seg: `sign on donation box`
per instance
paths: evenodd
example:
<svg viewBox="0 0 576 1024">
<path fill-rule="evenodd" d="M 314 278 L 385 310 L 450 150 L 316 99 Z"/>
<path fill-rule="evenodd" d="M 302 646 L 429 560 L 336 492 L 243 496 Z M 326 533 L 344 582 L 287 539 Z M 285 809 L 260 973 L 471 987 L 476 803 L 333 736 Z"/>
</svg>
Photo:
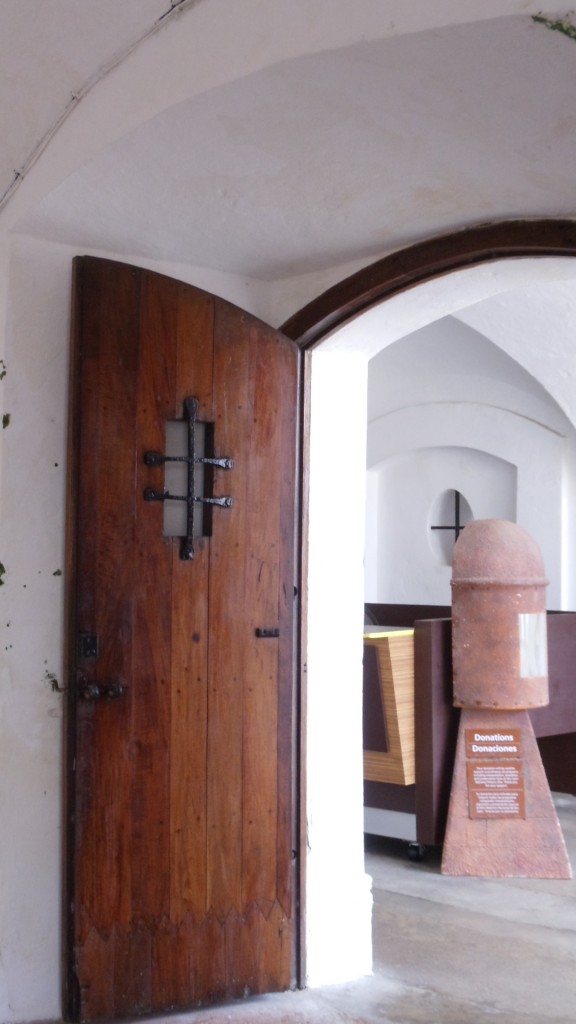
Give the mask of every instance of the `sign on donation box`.
<svg viewBox="0 0 576 1024">
<path fill-rule="evenodd" d="M 571 878 L 571 869 L 564 841 L 529 716 L 529 710 L 548 704 L 547 638 L 545 593 L 547 584 L 541 552 L 531 536 L 515 523 L 499 520 L 478 520 L 468 524 L 455 544 L 452 581 L 452 636 L 454 705 L 461 709 L 454 772 L 442 862 L 442 874 L 493 877 Z"/>
<path fill-rule="evenodd" d="M 483 733 L 473 729 L 467 729 L 465 734 L 466 740 L 467 772 L 469 799 L 470 803 L 469 814 L 470 818 L 511 817 L 525 818 L 525 798 L 523 764 L 521 758 L 521 733 L 519 729 L 507 732 Z"/>
</svg>

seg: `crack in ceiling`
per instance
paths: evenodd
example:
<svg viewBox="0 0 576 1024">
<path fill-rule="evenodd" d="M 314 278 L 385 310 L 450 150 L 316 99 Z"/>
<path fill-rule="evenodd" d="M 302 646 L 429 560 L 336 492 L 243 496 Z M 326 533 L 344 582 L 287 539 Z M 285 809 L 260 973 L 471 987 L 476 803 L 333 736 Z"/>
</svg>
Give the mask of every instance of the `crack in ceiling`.
<svg viewBox="0 0 576 1024">
<path fill-rule="evenodd" d="M 170 0 L 170 7 L 151 24 L 147 26 L 103 63 L 84 81 L 80 88 L 74 90 L 68 102 L 48 128 L 39 139 L 20 166 L 13 173 L 13 178 L 0 197 L 0 211 L 5 206 L 58 131 L 62 125 L 86 95 L 113 70 L 117 67 L 146 40 L 166 25 L 170 19 L 182 15 L 185 9 L 190 9 L 198 5 L 203 0 Z"/>
</svg>

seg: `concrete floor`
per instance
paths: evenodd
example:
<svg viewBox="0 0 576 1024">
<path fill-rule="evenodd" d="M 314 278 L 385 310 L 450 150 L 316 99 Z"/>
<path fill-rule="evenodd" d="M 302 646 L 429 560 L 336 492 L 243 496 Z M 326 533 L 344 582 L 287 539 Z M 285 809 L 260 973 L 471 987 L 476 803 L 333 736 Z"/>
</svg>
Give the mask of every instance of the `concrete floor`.
<svg viewBox="0 0 576 1024">
<path fill-rule="evenodd" d="M 373 877 L 374 911 L 374 976 L 347 985 L 262 997 L 226 1007 L 170 1017 L 170 1024 L 389 1024 L 484 1024 L 488 1021 L 509 1024 L 571 1024 L 576 1021 L 576 881 L 460 879 L 440 876 L 439 851 L 431 851 L 421 864 L 409 861 L 404 843 L 369 836 L 366 843 L 366 869 Z M 576 798 L 560 796 L 555 799 L 573 869 L 576 875 Z"/>
</svg>

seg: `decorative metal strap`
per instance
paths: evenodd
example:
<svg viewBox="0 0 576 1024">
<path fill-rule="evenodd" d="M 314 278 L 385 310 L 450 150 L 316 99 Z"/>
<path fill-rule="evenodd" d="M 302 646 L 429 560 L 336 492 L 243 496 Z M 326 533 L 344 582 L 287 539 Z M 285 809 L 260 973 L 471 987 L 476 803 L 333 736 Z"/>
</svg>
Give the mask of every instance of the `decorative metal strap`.
<svg viewBox="0 0 576 1024">
<path fill-rule="evenodd" d="M 182 560 L 192 560 L 194 556 L 193 542 L 196 504 L 210 505 L 221 507 L 232 507 L 233 500 L 230 496 L 212 497 L 194 494 L 194 465 L 202 464 L 228 470 L 233 468 L 233 460 L 226 457 L 221 458 L 197 456 L 195 449 L 195 431 L 196 419 L 199 403 L 197 398 L 190 396 L 184 400 L 184 413 L 188 423 L 188 454 L 184 456 L 168 456 L 156 451 L 147 451 L 144 455 L 144 463 L 151 467 L 163 465 L 167 462 L 182 462 L 188 465 L 187 490 L 186 495 L 175 495 L 165 490 L 161 491 L 148 487 L 144 490 L 144 499 L 149 502 L 158 501 L 183 501 L 187 503 L 187 533 L 182 539 L 180 554 Z"/>
</svg>

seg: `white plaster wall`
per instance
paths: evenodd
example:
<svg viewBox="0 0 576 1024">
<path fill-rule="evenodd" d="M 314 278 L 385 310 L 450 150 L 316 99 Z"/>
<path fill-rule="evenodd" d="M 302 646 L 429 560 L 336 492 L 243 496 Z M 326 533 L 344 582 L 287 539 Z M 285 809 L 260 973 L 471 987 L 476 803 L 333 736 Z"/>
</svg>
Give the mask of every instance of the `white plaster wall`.
<svg viewBox="0 0 576 1024">
<path fill-rule="evenodd" d="M 538 359 L 538 349 L 527 345 L 526 303 L 531 304 L 533 321 L 544 327 L 543 285 L 535 283 L 528 288 L 521 285 L 443 317 L 390 344 L 370 360 L 368 383 L 368 463 L 374 500 L 368 507 L 366 593 L 372 601 L 401 600 L 449 603 L 449 570 L 438 565 L 432 555 L 427 511 L 441 489 L 458 489 L 469 499 L 474 494 L 474 518 L 497 517 L 517 520 L 534 534 L 542 549 L 551 583 L 548 594 L 549 607 L 573 607 L 575 570 L 571 540 L 576 509 L 574 499 L 576 432 L 572 422 L 560 406 L 548 359 L 546 375 L 528 373 Z M 568 379 L 574 357 L 567 343 L 569 332 L 565 326 L 574 285 L 561 280 L 545 287 L 546 296 L 556 298 L 546 320 L 554 329 L 543 350 L 548 354 L 563 351 L 563 367 Z M 513 473 L 504 480 L 498 467 L 502 458 Z M 511 313 L 517 309 L 520 329 Z"/>
<path fill-rule="evenodd" d="M 439 553 L 432 530 L 432 509 L 438 497 L 446 490 L 458 490 L 470 504 L 475 519 L 496 518 L 516 520 L 516 468 L 505 461 L 468 447 L 432 447 L 433 441 L 428 448 L 412 450 L 389 459 L 378 468 L 370 471 L 377 479 L 376 505 L 368 511 L 371 534 L 366 546 L 366 563 L 376 562 L 372 569 L 372 587 L 366 590 L 366 601 L 378 603 L 402 603 L 451 604 L 451 567 Z M 375 541 L 377 545 L 375 558 L 372 552 Z"/>
<path fill-rule="evenodd" d="M 3 434 L 4 460 L 3 470 L 1 559 L 7 570 L 0 596 L 1 674 L 0 701 L 0 816 L 3 838 L 0 848 L 0 1019 L 7 1021 L 59 1016 L 60 1003 L 60 958 L 62 694 L 52 689 L 52 682 L 62 682 L 62 612 L 63 578 L 63 548 L 68 336 L 68 261 L 52 253 L 49 259 L 13 260 L 10 270 L 10 303 L 5 360 L 7 373 L 1 385 L 4 411 L 11 419 Z"/>
<path fill-rule="evenodd" d="M 432 603 L 450 603 L 448 572 L 435 568 L 428 540 L 428 517 L 432 502 L 443 489 L 459 489 L 470 502 L 475 518 L 511 518 L 528 530 L 540 546 L 549 578 L 548 607 L 563 608 L 571 581 L 571 567 L 563 557 L 562 540 L 565 518 L 575 513 L 567 508 L 564 483 L 566 438 L 523 416 L 475 403 L 437 404 L 402 409 L 369 424 L 367 466 L 379 477 L 378 506 L 371 514 L 368 537 L 379 537 L 377 595 L 370 600 L 388 601 L 388 593 L 404 594 L 403 600 L 419 602 L 418 587 L 424 588 Z M 382 539 L 390 527 L 398 547 L 393 551 Z M 495 461 L 499 460 L 511 467 L 512 475 Z M 411 479 L 410 469 L 419 473 L 416 483 Z M 368 549 L 366 561 L 376 557 Z"/>
<path fill-rule="evenodd" d="M 364 873 L 363 852 L 362 674 L 364 581 L 363 576 L 366 415 L 366 360 L 355 352 L 332 352 L 328 341 L 311 355 L 311 389 L 309 527 L 307 549 L 308 569 L 307 614 L 307 731 L 308 735 L 307 786 L 308 835 L 307 900 L 308 967 L 310 984 L 331 983 L 371 971 L 370 880 Z"/>
</svg>

